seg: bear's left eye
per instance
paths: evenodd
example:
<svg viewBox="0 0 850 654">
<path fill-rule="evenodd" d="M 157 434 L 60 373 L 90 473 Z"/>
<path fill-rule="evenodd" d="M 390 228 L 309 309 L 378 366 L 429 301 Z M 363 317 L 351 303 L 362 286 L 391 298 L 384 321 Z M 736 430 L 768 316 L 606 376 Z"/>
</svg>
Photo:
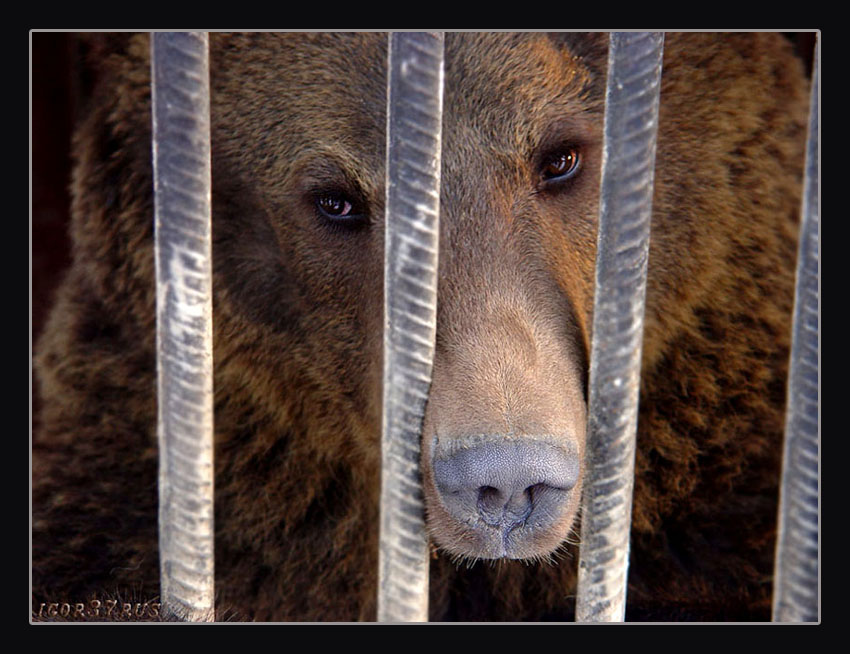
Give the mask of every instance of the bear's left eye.
<svg viewBox="0 0 850 654">
<path fill-rule="evenodd" d="M 558 152 L 546 158 L 543 163 L 541 174 L 543 181 L 548 182 L 556 182 L 566 180 L 575 176 L 580 167 L 580 157 L 577 148 L 569 148 Z"/>
</svg>

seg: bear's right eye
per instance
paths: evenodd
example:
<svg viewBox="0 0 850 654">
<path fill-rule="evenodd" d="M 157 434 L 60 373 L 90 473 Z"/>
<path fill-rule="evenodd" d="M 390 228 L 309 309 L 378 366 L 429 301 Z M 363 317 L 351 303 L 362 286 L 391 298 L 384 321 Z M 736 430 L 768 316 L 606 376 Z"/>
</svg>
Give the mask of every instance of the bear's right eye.
<svg viewBox="0 0 850 654">
<path fill-rule="evenodd" d="M 329 217 L 338 218 L 350 215 L 353 207 L 351 203 L 342 196 L 330 195 L 318 197 L 317 203 L 320 209 Z"/>
<path fill-rule="evenodd" d="M 358 207 L 357 203 L 348 197 L 344 193 L 336 192 L 324 192 L 316 194 L 315 199 L 315 205 L 320 213 L 323 217 L 336 223 L 349 223 L 360 222 L 364 217 L 363 213 Z"/>
</svg>

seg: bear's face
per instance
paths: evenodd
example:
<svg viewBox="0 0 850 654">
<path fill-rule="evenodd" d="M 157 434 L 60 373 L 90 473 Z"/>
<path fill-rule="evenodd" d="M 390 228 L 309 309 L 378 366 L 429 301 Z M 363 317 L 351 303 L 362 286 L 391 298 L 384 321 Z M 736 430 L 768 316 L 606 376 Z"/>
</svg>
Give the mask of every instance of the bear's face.
<svg viewBox="0 0 850 654">
<path fill-rule="evenodd" d="M 437 340 L 432 389 L 424 423 L 422 461 L 429 533 L 438 545 L 459 558 L 545 558 L 570 535 L 581 493 L 602 116 L 601 95 L 589 73 L 548 36 L 532 35 L 447 35 Z M 286 423 L 302 426 L 298 447 L 329 459 L 355 456 L 375 467 L 379 459 L 383 289 L 386 36 L 377 34 L 318 35 L 240 35 L 213 42 L 213 103 L 214 259 L 218 284 L 216 341 L 217 373 L 230 389 L 239 385 Z M 245 75 L 245 54 L 258 60 L 255 74 Z M 241 349 L 246 336 L 262 348 Z"/>
</svg>

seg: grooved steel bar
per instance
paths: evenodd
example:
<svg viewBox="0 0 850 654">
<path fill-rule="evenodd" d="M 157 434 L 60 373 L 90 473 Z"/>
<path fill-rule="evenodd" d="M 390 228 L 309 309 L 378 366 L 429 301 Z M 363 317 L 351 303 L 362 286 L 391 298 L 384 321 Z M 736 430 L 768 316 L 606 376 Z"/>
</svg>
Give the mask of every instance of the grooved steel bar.
<svg viewBox="0 0 850 654">
<path fill-rule="evenodd" d="M 798 254 L 796 291 L 788 388 L 788 400 L 779 514 L 779 532 L 775 565 L 773 620 L 779 622 L 819 621 L 819 445 L 819 165 L 819 62 L 820 50 L 818 41 L 814 59 L 800 239 Z"/>
<path fill-rule="evenodd" d="M 431 379 L 436 331 L 436 320 L 443 73 L 443 38 L 441 34 L 414 33 L 392 33 L 389 38 L 385 244 L 385 303 L 381 505 L 379 567 L 378 620 L 387 622 L 428 621 L 428 550 L 419 464 L 421 427 Z"/>
<path fill-rule="evenodd" d="M 658 111 L 663 42 L 662 33 L 612 33 L 610 38 L 597 250 L 596 282 L 590 375 L 588 429 L 576 621 L 624 621 L 631 514 L 640 365 Z"/>
<path fill-rule="evenodd" d="M 157 285 L 158 431 L 160 455 L 159 482 L 159 538 L 163 616 L 167 619 L 211 622 L 214 618 L 212 320 L 210 148 L 208 41 L 205 33 L 155 33 L 151 39 L 155 215 L 155 250 Z"/>
</svg>

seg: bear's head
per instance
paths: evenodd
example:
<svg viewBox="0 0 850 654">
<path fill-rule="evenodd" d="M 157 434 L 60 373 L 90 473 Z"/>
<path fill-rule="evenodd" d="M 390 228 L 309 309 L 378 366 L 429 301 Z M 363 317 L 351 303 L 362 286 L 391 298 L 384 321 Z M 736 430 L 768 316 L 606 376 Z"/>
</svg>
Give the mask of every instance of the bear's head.
<svg viewBox="0 0 850 654">
<path fill-rule="evenodd" d="M 438 546 L 460 558 L 545 558 L 568 537 L 579 506 L 586 414 L 586 391 L 595 250 L 603 91 L 599 76 L 576 60 L 574 51 L 542 34 L 447 36 L 442 166 L 441 221 L 436 355 L 422 441 L 422 466 L 429 533 Z M 356 456 L 375 465 L 379 454 L 383 298 L 386 36 L 373 34 L 234 36 L 213 49 L 213 94 L 214 266 L 220 284 L 216 332 L 218 380 L 225 388 L 242 387 L 280 417 L 283 426 L 299 425 L 298 449 L 311 449 L 327 461 Z M 245 339 L 262 344 L 262 361 L 245 348 Z M 256 58 L 256 69 L 245 75 L 245 55 Z M 605 48 L 588 38 L 587 46 Z"/>
<path fill-rule="evenodd" d="M 211 34 L 211 74 L 217 521 L 220 539 L 239 553 L 252 548 L 265 565 L 277 566 L 290 555 L 266 543 L 294 543 L 299 533 L 306 553 L 320 534 L 334 533 L 335 555 L 353 569 L 360 565 L 345 547 L 375 553 L 380 458 L 386 126 L 386 35 L 382 34 Z M 421 464 L 429 534 L 438 546 L 458 559 L 545 559 L 571 538 L 582 488 L 607 45 L 607 34 L 446 34 L 437 336 L 432 386 L 423 427 Z M 805 102 L 794 70 L 772 65 L 770 35 L 730 35 L 721 40 L 688 34 L 667 36 L 665 52 L 643 353 L 642 448 L 637 454 L 635 525 L 649 532 L 698 484 L 698 458 L 711 447 L 733 476 L 751 452 L 768 452 L 782 400 L 784 353 L 797 203 L 794 196 Z M 134 37 L 123 55 L 101 58 L 107 81 L 77 135 L 74 189 L 75 293 L 96 298 L 97 313 L 121 324 L 121 337 L 146 357 L 145 407 L 131 414 L 153 434 L 153 282 L 148 39 Z M 110 389 L 140 381 L 110 360 Z M 661 485 L 648 478 L 659 460 L 673 467 Z M 773 111 L 773 87 L 784 91 L 787 111 Z M 687 395 L 690 410 L 667 410 Z M 296 552 L 289 557 L 294 568 L 309 556 Z"/>
</svg>

